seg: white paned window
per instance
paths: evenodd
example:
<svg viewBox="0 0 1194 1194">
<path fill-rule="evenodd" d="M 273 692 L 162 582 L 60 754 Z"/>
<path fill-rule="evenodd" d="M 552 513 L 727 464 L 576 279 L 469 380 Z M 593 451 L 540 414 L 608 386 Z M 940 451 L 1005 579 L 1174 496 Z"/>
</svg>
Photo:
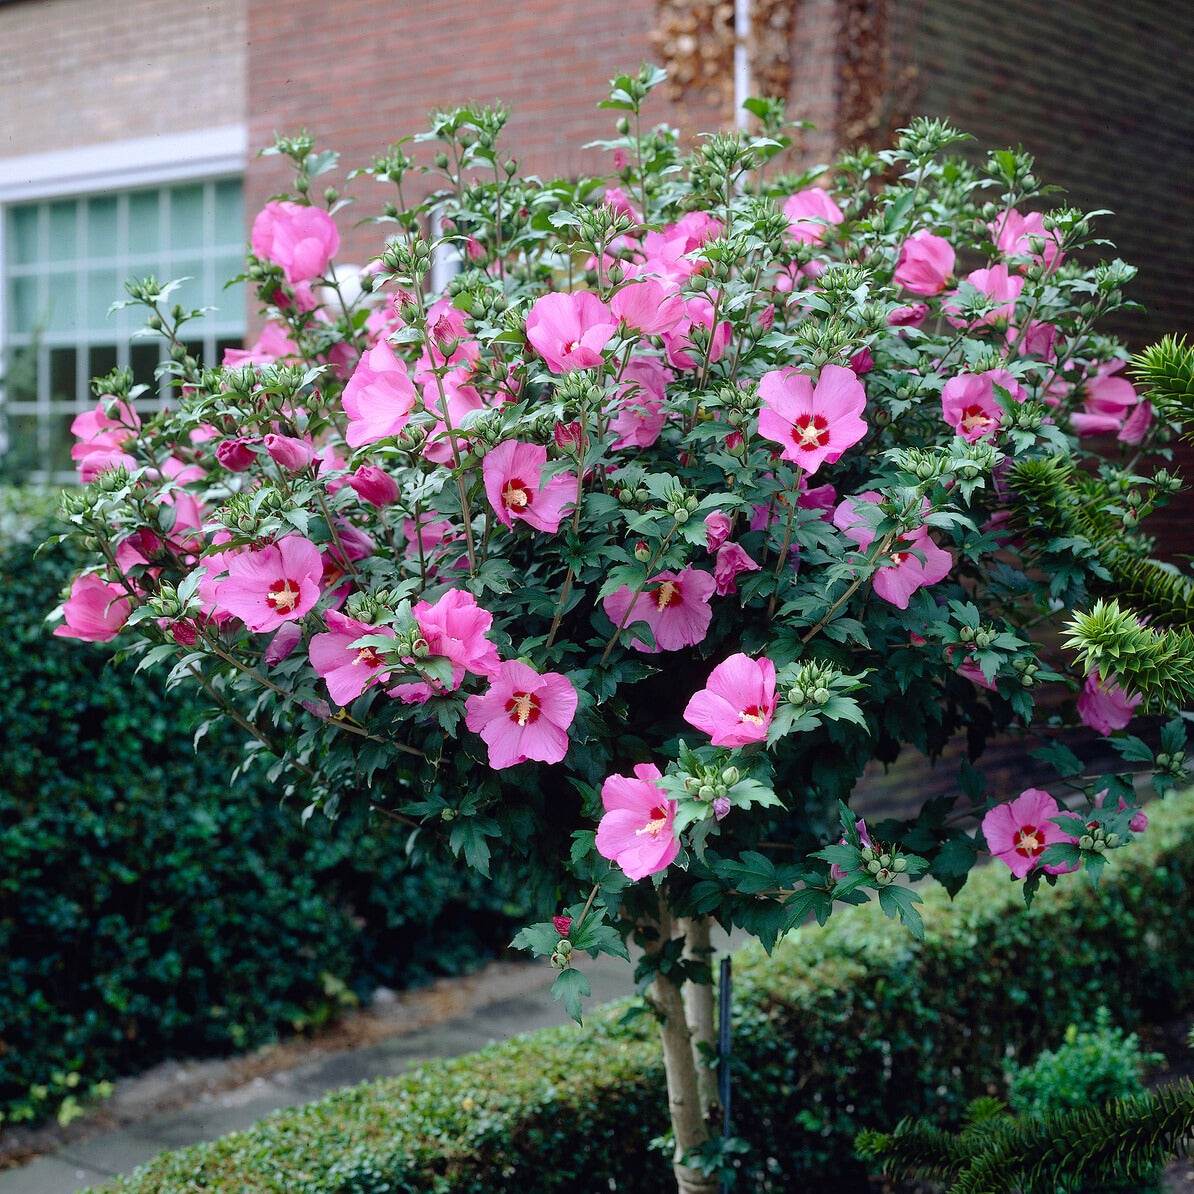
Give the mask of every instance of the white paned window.
<svg viewBox="0 0 1194 1194">
<path fill-rule="evenodd" d="M 109 313 L 113 303 L 126 297 L 125 279 L 152 275 L 160 282 L 185 277 L 189 279 L 171 298 L 185 307 L 212 307 L 217 309 L 185 327 L 194 354 L 213 364 L 244 335 L 244 288 L 223 289 L 224 283 L 244 268 L 245 226 L 240 178 L 180 182 L 164 186 L 8 204 L 4 210 L 5 409 L 7 440 L 5 473 L 43 482 L 72 479 L 70 423 L 78 412 L 95 406 L 89 380 L 119 366 L 131 367 L 136 380 L 152 387 L 140 404 L 149 411 L 161 403 L 154 385 L 154 369 L 166 352 L 161 338 L 132 338 L 145 319 L 142 307 Z"/>
</svg>

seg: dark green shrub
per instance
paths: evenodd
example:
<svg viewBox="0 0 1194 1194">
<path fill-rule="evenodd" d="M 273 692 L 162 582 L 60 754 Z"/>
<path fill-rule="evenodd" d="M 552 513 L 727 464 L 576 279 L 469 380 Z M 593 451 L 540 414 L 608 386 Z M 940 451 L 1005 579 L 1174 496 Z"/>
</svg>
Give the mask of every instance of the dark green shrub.
<svg viewBox="0 0 1194 1194">
<path fill-rule="evenodd" d="M 68 1089 L 146 1066 L 170 1055 L 201 1055 L 253 1046 L 280 1033 L 317 1024 L 339 1009 L 344 991 L 364 993 L 380 982 L 396 987 L 464 967 L 509 941 L 511 907 L 476 879 L 461 880 L 449 867 L 409 867 L 400 844 L 381 827 L 313 818 L 305 830 L 257 773 L 230 784 L 241 746 L 235 730 L 207 740 L 200 755 L 190 745 L 200 704 L 163 690 L 161 678 L 114 663 L 110 649 L 51 638 L 41 619 L 56 603 L 72 564 L 60 551 L 34 556 L 35 536 L 0 553 L 0 1119 L 32 1118 L 51 1110 Z"/>
<path fill-rule="evenodd" d="M 844 910 L 823 929 L 805 929 L 781 943 L 770 960 L 754 949 L 741 952 L 735 964 L 735 1130 L 752 1145 L 738 1188 L 753 1191 L 862 1192 L 870 1187 L 853 1147 L 859 1129 L 927 1112 L 956 1119 L 969 1098 L 1000 1082 L 1009 1049 L 1029 1057 L 1053 1041 L 1057 1025 L 1088 1017 L 1106 1003 L 1128 1018 L 1175 1015 L 1194 1001 L 1194 950 L 1162 951 L 1160 942 L 1189 940 L 1194 927 L 1194 794 L 1149 807 L 1153 821 L 1142 841 L 1117 856 L 1098 890 L 1076 875 L 1040 892 L 1028 910 L 1003 867 L 977 872 L 952 906 L 940 889 L 925 893 L 926 942 L 903 935 L 873 907 Z M 118 1194 L 254 1193 L 276 1194 L 564 1194 L 654 1194 L 668 1182 L 667 1159 L 649 1144 L 665 1128 L 661 1062 L 648 1017 L 621 1024 L 625 1003 L 592 1015 L 585 1030 L 550 1030 L 271 1116 L 249 1131 L 161 1157 L 115 1187 Z"/>
</svg>

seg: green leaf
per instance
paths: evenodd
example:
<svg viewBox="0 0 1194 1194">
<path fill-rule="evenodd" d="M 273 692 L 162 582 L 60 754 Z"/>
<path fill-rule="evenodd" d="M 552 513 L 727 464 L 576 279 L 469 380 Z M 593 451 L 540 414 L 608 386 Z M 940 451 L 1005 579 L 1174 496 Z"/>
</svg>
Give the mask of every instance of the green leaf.
<svg viewBox="0 0 1194 1194">
<path fill-rule="evenodd" d="M 591 987 L 589 981 L 580 971 L 570 967 L 560 972 L 553 985 L 551 994 L 554 1000 L 563 1000 L 568 1015 L 578 1024 L 582 1024 L 581 999 L 591 994 Z"/>
<path fill-rule="evenodd" d="M 917 940 L 924 940 L 924 923 L 915 905 L 922 902 L 918 894 L 906 888 L 892 885 L 879 889 L 879 899 L 880 907 L 889 918 L 897 917 Z"/>
<path fill-rule="evenodd" d="M 542 957 L 551 955 L 561 939 L 558 931 L 551 922 L 543 922 L 522 928 L 511 941 L 511 948 L 530 951 L 533 957 Z"/>
</svg>

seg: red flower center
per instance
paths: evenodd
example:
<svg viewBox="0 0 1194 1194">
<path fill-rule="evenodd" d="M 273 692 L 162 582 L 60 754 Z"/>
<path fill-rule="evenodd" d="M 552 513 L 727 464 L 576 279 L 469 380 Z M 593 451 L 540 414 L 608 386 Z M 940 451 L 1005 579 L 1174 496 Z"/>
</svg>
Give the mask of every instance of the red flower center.
<svg viewBox="0 0 1194 1194">
<path fill-rule="evenodd" d="M 828 421 L 821 414 L 804 414 L 797 418 L 793 426 L 792 437 L 796 447 L 804 451 L 812 451 L 826 446 L 830 439 Z"/>
<path fill-rule="evenodd" d="M 1023 857 L 1036 858 L 1044 851 L 1046 844 L 1042 831 L 1032 825 L 1023 825 L 1018 828 L 1013 837 L 1013 849 Z"/>
<path fill-rule="evenodd" d="M 533 499 L 530 487 L 523 480 L 516 478 L 512 478 L 504 484 L 501 493 L 502 500 L 507 509 L 518 510 L 523 510 L 531 504 Z"/>
<path fill-rule="evenodd" d="M 740 722 L 749 722 L 757 726 L 761 726 L 765 723 L 766 717 L 766 710 L 761 706 L 756 704 L 748 707 L 739 712 L 738 717 Z"/>
<path fill-rule="evenodd" d="M 529 724 L 534 724 L 540 715 L 540 708 L 539 703 L 533 694 L 525 692 L 514 692 L 505 705 L 505 711 L 519 727 L 524 727 Z"/>
<path fill-rule="evenodd" d="M 661 610 L 680 603 L 682 599 L 682 593 L 680 585 L 672 580 L 664 580 L 655 591 L 654 596 L 658 609 Z"/>
<path fill-rule="evenodd" d="M 298 585 L 286 578 L 272 582 L 266 595 L 266 603 L 275 611 L 281 613 L 291 613 L 296 607 L 300 598 L 300 590 Z"/>
<path fill-rule="evenodd" d="M 382 659 L 375 649 L 367 646 L 359 649 L 355 659 L 353 661 L 354 665 L 360 664 L 372 670 L 375 670 L 382 665 Z"/>
<path fill-rule="evenodd" d="M 965 432 L 971 432 L 977 430 L 984 432 L 997 421 L 976 404 L 964 409 L 960 423 L 961 429 Z"/>
<path fill-rule="evenodd" d="M 649 819 L 645 825 L 635 831 L 636 836 L 648 835 L 656 838 L 666 825 L 667 817 L 667 810 L 663 807 L 658 805 L 651 808 L 648 815 Z"/>
</svg>

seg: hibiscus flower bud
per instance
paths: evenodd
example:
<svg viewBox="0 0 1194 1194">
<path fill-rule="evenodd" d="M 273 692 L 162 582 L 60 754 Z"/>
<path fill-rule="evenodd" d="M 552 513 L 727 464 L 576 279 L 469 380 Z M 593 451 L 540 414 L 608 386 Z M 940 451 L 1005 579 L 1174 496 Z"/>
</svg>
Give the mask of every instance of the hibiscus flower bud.
<svg viewBox="0 0 1194 1194">
<path fill-rule="evenodd" d="M 572 923 L 572 917 L 565 915 L 557 915 L 552 917 L 552 922 L 553 926 L 559 934 L 561 938 L 568 938 Z"/>
<path fill-rule="evenodd" d="M 583 450 L 584 440 L 584 433 L 580 421 L 573 421 L 566 424 L 557 420 L 553 429 L 553 436 L 556 444 L 561 450 L 574 454 L 578 454 Z"/>
<path fill-rule="evenodd" d="M 719 823 L 728 814 L 731 808 L 731 803 L 728 797 L 723 796 L 715 799 L 713 803 L 713 810 L 715 818 Z"/>
<path fill-rule="evenodd" d="M 651 558 L 652 553 L 648 544 L 642 540 L 638 540 L 635 545 L 633 554 L 638 562 L 645 563 Z"/>
</svg>

